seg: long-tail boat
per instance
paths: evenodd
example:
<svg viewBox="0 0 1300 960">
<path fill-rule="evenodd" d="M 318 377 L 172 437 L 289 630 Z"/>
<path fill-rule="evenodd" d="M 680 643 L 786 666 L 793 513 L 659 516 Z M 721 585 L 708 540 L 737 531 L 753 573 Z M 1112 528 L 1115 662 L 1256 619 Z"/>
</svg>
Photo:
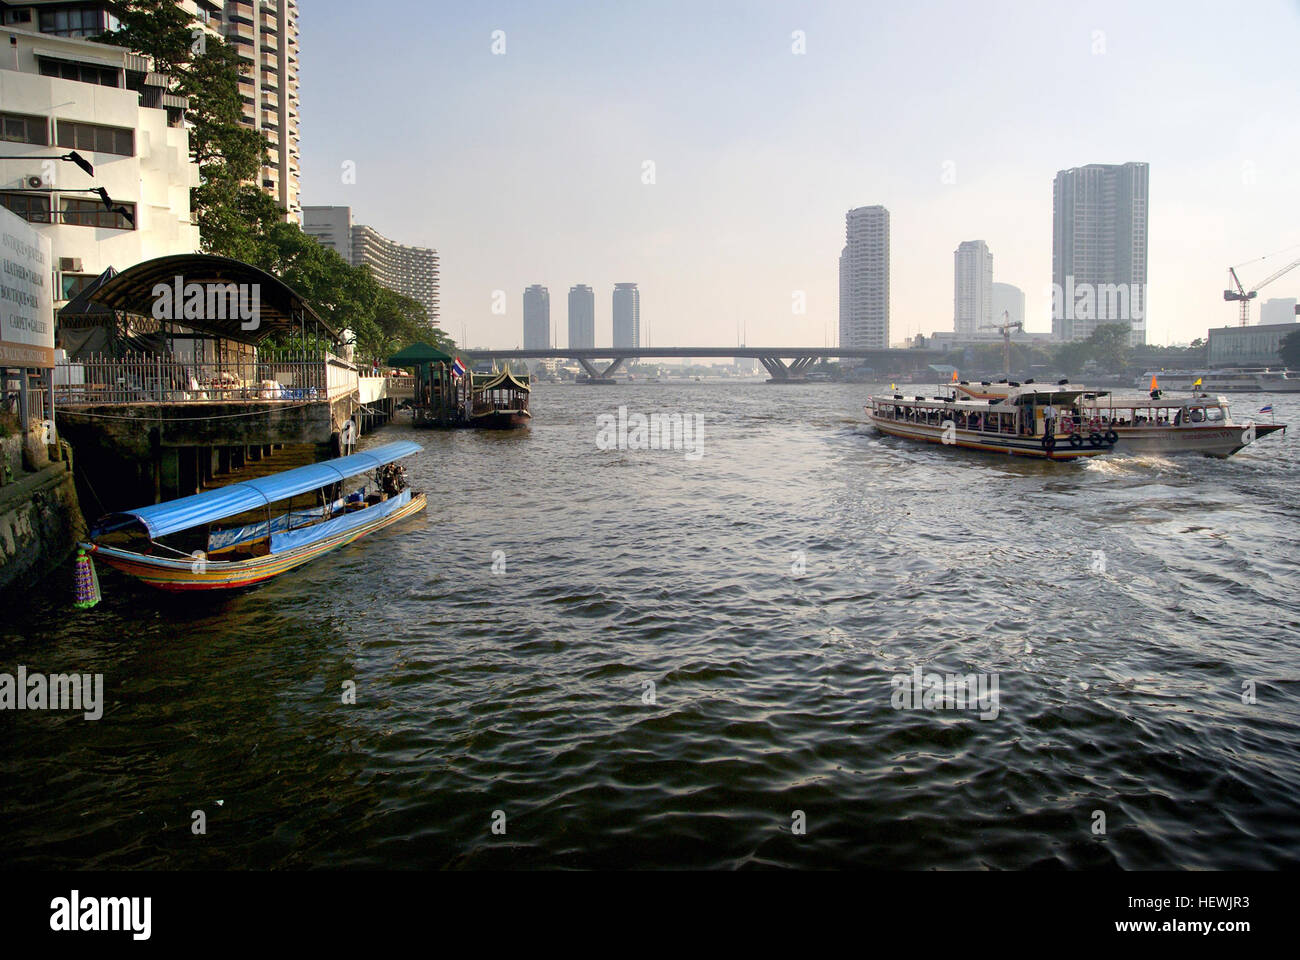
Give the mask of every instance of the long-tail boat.
<svg viewBox="0 0 1300 960">
<path fill-rule="evenodd" d="M 472 401 L 462 425 L 482 429 L 509 429 L 528 425 L 531 420 L 529 405 L 531 388 L 528 376 L 518 377 L 507 369 L 485 375 L 479 374 L 473 375 Z"/>
<path fill-rule="evenodd" d="M 418 513 L 426 507 L 426 494 L 410 490 L 403 470 L 395 461 L 423 449 L 411 441 L 388 443 L 363 452 L 236 483 L 171 501 L 106 515 L 91 528 L 90 542 L 82 545 L 92 556 L 151 586 L 168 591 L 218 591 L 248 587 L 270 579 L 355 540 Z M 349 481 L 368 473 L 373 477 L 348 493 Z"/>
</svg>

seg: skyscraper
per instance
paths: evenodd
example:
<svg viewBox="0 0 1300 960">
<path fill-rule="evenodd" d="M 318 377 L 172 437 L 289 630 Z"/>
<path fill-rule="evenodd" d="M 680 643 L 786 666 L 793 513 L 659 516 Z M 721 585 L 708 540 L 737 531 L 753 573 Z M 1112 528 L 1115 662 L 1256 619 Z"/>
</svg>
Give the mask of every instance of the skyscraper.
<svg viewBox="0 0 1300 960">
<path fill-rule="evenodd" d="M 640 347 L 640 304 L 639 291 L 636 283 L 616 283 L 613 293 L 612 302 L 613 326 L 613 347 Z"/>
<path fill-rule="evenodd" d="M 298 0 L 177 0 L 177 4 L 191 19 L 191 26 L 206 35 L 220 37 L 233 47 L 246 71 L 238 80 L 243 124 L 264 134 L 269 142 L 269 160 L 259 173 L 258 185 L 287 210 L 287 220 L 300 221 L 299 179 Z M 31 3 L 5 2 L 4 23 L 63 37 L 89 38 L 118 28 L 118 12 L 105 0 L 41 0 Z M 171 90 L 147 92 L 141 86 L 141 107 L 177 107 L 178 99 Z M 161 78 L 150 66 L 147 75 L 151 85 Z"/>
<path fill-rule="evenodd" d="M 1025 316 L 1025 296 L 1023 291 L 1015 285 L 999 282 L 992 283 L 993 319 L 993 324 L 1024 322 Z"/>
<path fill-rule="evenodd" d="M 594 290 L 589 286 L 580 284 L 570 288 L 568 295 L 568 347 L 573 348 L 594 348 Z"/>
<path fill-rule="evenodd" d="M 1131 162 L 1119 165 L 1093 164 L 1058 172 L 1054 180 L 1053 267 L 1053 333 L 1059 340 L 1086 340 L 1099 325 L 1116 322 L 1128 326 L 1130 346 L 1146 342 L 1146 309 L 1148 213 L 1148 163 Z"/>
<path fill-rule="evenodd" d="M 886 349 L 889 345 L 889 213 L 882 205 L 854 208 L 846 213 L 846 244 L 840 256 L 840 290 L 839 347 Z"/>
<path fill-rule="evenodd" d="M 955 268 L 954 275 L 954 330 L 959 336 L 974 336 L 979 332 L 988 333 L 994 319 L 993 308 L 992 256 L 983 240 L 961 242 L 954 253 Z"/>
<path fill-rule="evenodd" d="M 523 339 L 524 349 L 545 349 L 551 346 L 550 335 L 549 292 L 546 286 L 535 284 L 526 288 L 523 295 Z"/>
<path fill-rule="evenodd" d="M 416 300 L 425 306 L 430 321 L 436 323 L 439 318 L 439 259 L 436 249 L 404 245 L 389 239 L 370 226 L 353 223 L 351 208 L 347 206 L 304 206 L 302 230 L 336 252 L 353 266 L 367 265 L 376 279 L 382 286 Z"/>
<path fill-rule="evenodd" d="M 224 13 L 224 39 L 233 45 L 249 71 L 238 82 L 243 103 L 243 122 L 261 131 L 269 140 L 269 164 L 262 169 L 259 185 L 288 211 L 288 219 L 297 222 L 301 215 L 299 192 L 298 4 L 296 0 L 261 0 L 256 4 L 242 0 L 226 0 L 220 10 L 217 3 L 197 0 L 198 17 L 209 22 Z"/>
</svg>

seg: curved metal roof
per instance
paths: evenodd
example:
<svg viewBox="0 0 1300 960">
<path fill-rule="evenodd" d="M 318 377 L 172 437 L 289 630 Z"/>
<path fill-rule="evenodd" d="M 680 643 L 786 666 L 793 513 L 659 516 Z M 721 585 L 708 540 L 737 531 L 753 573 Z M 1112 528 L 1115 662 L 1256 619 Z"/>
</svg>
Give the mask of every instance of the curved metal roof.
<svg viewBox="0 0 1300 960">
<path fill-rule="evenodd" d="M 175 500 L 113 514 L 98 523 L 95 535 L 124 527 L 133 522 L 141 524 L 152 539 L 230 517 L 343 480 L 420 451 L 421 447 L 412 441 L 396 441 L 359 453 L 232 484 Z"/>
<path fill-rule="evenodd" d="M 159 284 L 174 288 L 178 277 L 182 284 L 256 284 L 258 305 L 256 328 L 244 329 L 245 323 L 240 316 L 227 317 L 228 310 L 218 310 L 209 317 L 206 300 L 202 317 L 178 315 L 161 318 L 200 332 L 209 333 L 255 345 L 277 331 L 298 329 L 300 322 L 321 328 L 337 342 L 341 334 L 325 322 L 299 294 L 277 277 L 250 264 L 230 258 L 205 254 L 180 254 L 161 257 L 136 264 L 113 277 L 95 291 L 92 300 L 100 306 L 148 317 L 155 317 L 155 305 L 161 297 L 153 292 Z"/>
</svg>

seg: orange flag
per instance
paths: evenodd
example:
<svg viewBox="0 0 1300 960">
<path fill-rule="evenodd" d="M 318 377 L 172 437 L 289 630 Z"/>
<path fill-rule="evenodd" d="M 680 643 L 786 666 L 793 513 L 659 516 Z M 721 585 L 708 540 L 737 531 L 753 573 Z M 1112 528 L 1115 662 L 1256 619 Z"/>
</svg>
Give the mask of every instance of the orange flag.
<svg viewBox="0 0 1300 960">
<path fill-rule="evenodd" d="M 958 373 L 954 368 L 952 375 L 952 382 L 958 382 Z"/>
<path fill-rule="evenodd" d="M 1150 386 L 1150 390 L 1154 391 L 1158 389 L 1157 378 L 1155 375 L 1153 375 Z"/>
</svg>

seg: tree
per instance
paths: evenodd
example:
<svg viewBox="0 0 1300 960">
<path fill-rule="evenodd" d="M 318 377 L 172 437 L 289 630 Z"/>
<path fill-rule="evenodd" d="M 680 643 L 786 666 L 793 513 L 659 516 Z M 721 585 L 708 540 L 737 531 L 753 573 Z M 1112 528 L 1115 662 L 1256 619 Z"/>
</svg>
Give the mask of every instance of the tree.
<svg viewBox="0 0 1300 960">
<path fill-rule="evenodd" d="M 1121 324 L 1102 324 L 1095 329 L 1086 342 L 1088 353 L 1104 370 L 1110 373 L 1120 373 L 1127 364 L 1129 332 L 1128 326 Z"/>
<path fill-rule="evenodd" d="M 270 161 L 266 136 L 242 123 L 243 107 L 238 83 L 246 68 L 235 48 L 218 37 L 207 35 L 195 19 L 172 0 L 125 0 L 108 4 L 120 23 L 119 29 L 97 36 L 97 41 L 127 48 L 152 60 L 155 70 L 172 78 L 174 92 L 188 99 L 186 111 L 191 157 L 199 166 L 201 182 L 191 193 L 191 207 L 204 251 L 249 260 L 254 250 L 257 235 L 284 218 L 284 210 L 258 187 L 262 167 Z"/>
<path fill-rule="evenodd" d="M 1081 372 L 1085 363 L 1090 357 L 1091 352 L 1087 342 L 1068 342 L 1057 348 L 1053 357 L 1055 363 L 1066 375 L 1075 375 Z"/>
<path fill-rule="evenodd" d="M 1285 366 L 1289 368 L 1300 368 L 1300 329 L 1283 337 L 1280 342 L 1278 352 Z"/>
</svg>

